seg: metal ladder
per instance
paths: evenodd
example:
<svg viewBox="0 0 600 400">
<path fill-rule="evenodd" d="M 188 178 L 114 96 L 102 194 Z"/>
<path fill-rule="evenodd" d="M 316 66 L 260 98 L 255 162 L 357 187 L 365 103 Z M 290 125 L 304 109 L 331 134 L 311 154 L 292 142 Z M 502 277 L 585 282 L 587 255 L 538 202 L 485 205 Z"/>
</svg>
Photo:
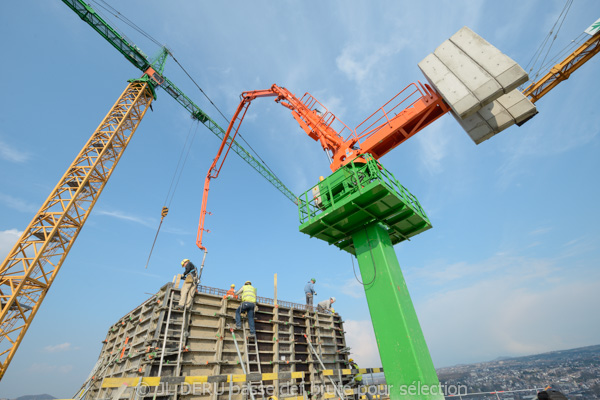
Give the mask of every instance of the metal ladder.
<svg viewBox="0 0 600 400">
<path fill-rule="evenodd" d="M 169 339 L 169 330 L 172 320 L 172 313 L 176 313 L 180 310 L 173 310 L 174 302 L 174 293 L 171 291 L 168 302 L 167 316 L 163 336 L 162 349 L 161 347 L 160 356 L 159 367 L 157 376 L 160 378 L 162 374 L 162 370 L 165 365 L 164 362 L 164 357 L 177 354 L 177 362 L 174 366 L 175 370 L 172 376 L 179 376 L 181 372 L 181 353 L 184 346 L 184 338 L 186 335 L 187 331 L 186 327 L 188 327 L 191 314 L 185 307 L 182 312 L 181 326 L 178 339 Z M 167 351 L 167 343 L 168 341 L 172 342 L 177 341 L 177 351 Z M 156 398 L 158 388 L 157 386 L 153 398 Z M 177 391 L 174 395 L 173 400 L 177 400 Z"/>
<path fill-rule="evenodd" d="M 78 391 L 73 397 L 73 399 L 81 400 L 85 400 L 87 393 L 91 388 L 94 383 L 94 378 L 97 372 L 100 371 L 99 375 L 102 376 L 110 364 L 110 362 L 106 362 L 106 364 L 102 367 L 103 362 L 106 360 L 110 361 L 110 355 L 100 359 L 99 359 L 90 373 L 87 379 Z M 113 358 L 113 360 L 116 360 L 118 356 L 116 354 Z"/>
<path fill-rule="evenodd" d="M 310 349 L 315 357 L 319 362 L 323 371 L 327 368 L 324 365 L 324 364 L 318 354 L 314 348 L 307 335 L 305 333 L 304 337 L 305 337 Z M 334 388 L 334 389 L 341 400 L 345 400 L 346 399 L 343 392 L 340 389 L 334 380 L 329 376 L 327 376 Z"/>
<path fill-rule="evenodd" d="M 248 336 L 246 332 L 246 326 L 242 320 L 242 324 L 244 335 L 244 342 L 246 349 L 246 356 L 248 373 L 251 373 L 250 366 L 250 345 L 253 344 L 248 342 Z M 256 333 L 253 338 L 254 340 L 254 348 L 256 357 L 256 361 L 258 372 L 262 375 L 261 363 L 258 349 L 257 338 Z M 259 386 L 260 393 L 262 398 L 265 399 L 265 391 L 262 379 L 261 380 Z"/>
<path fill-rule="evenodd" d="M 231 333 L 234 340 L 235 347 L 237 352 L 240 364 L 242 368 L 243 373 L 246 375 L 249 373 L 249 369 L 247 370 L 237 342 L 237 339 L 234 330 L 235 329 L 228 325 L 228 327 Z M 252 389 L 250 383 L 248 383 L 247 386 L 250 396 L 252 400 L 255 400 L 254 394 Z M 230 398 L 231 396 L 231 386 L 230 388 Z"/>
</svg>

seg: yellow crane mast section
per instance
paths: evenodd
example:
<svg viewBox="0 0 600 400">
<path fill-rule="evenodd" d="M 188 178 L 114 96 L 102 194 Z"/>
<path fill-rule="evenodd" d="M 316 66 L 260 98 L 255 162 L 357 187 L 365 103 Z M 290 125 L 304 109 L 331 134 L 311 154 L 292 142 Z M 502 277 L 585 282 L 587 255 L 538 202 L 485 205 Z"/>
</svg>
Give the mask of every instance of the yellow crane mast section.
<svg viewBox="0 0 600 400">
<path fill-rule="evenodd" d="M 555 65 L 544 77 L 528 86 L 522 93 L 529 98 L 533 104 L 549 92 L 561 82 L 569 78 L 572 73 L 589 60 L 600 51 L 600 33 L 596 33 L 577 49 L 561 62 Z"/>
<path fill-rule="evenodd" d="M 0 298 L 1 302 L 0 323 L 0 380 L 4 374 L 63 262 L 139 124 L 153 100 L 152 92 L 146 82 L 133 81 L 127 87 L 46 200 L 0 267 Z"/>
</svg>

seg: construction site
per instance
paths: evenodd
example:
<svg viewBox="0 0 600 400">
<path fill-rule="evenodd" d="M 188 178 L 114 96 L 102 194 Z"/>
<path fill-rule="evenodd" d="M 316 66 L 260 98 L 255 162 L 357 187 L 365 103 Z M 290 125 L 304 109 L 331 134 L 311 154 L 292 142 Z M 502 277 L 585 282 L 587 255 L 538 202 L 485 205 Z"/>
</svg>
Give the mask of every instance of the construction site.
<svg viewBox="0 0 600 400">
<path fill-rule="evenodd" d="M 481 399 L 565 399 L 546 381 L 518 395 L 503 385 L 492 392 L 470 394 L 441 384 L 435 367 L 595 343 L 596 320 L 588 318 L 600 292 L 597 264 L 600 215 L 595 211 L 596 185 L 590 185 L 598 166 L 600 112 L 581 92 L 597 92 L 600 43 L 600 7 L 596 4 L 556 3 L 539 15 L 525 7 L 521 13 L 537 20 L 520 33 L 511 25 L 493 27 L 482 15 L 494 13 L 508 21 L 509 9 L 484 4 L 480 13 L 461 5 L 449 10 L 437 30 L 420 31 L 411 21 L 397 39 L 376 30 L 378 14 L 359 7 L 346 9 L 333 24 L 370 21 L 371 29 L 342 33 L 312 21 L 304 4 L 292 19 L 282 4 L 267 9 L 242 5 L 225 25 L 213 19 L 197 26 L 186 21 L 201 10 L 191 3 L 160 11 L 157 4 L 123 4 L 102 0 L 52 0 L 31 14 L 33 28 L 15 27 L 15 58 L 0 120 L 0 183 L 0 251 L 0 399 L 42 391 L 71 399 L 344 400 L 412 399 L 435 400 L 461 395 Z M 552 335 L 540 340 L 528 324 L 557 317 L 564 322 Z M 274 25 L 242 27 L 243 16 L 262 16 Z M 35 5 L 17 4 L 10 14 L 24 13 Z M 565 289 L 565 303 L 556 302 L 552 293 Z M 395 25 L 394 18 L 382 17 L 382 29 Z M 335 15 L 333 5 L 325 5 L 321 15 Z M 410 29 L 423 34 L 406 42 Z M 226 5 L 210 5 L 224 14 Z M 415 17 L 428 15 L 417 6 Z"/>
</svg>

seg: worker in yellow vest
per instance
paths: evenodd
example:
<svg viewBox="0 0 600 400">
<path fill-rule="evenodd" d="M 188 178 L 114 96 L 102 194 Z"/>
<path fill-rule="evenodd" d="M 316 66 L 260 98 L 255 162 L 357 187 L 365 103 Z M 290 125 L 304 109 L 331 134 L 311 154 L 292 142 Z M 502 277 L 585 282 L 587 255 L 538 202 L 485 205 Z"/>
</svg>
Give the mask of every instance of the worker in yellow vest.
<svg viewBox="0 0 600 400">
<path fill-rule="evenodd" d="M 348 361 L 352 370 L 357 370 L 353 377 L 353 381 L 352 381 L 350 386 L 357 387 L 357 398 L 360 399 L 361 391 L 363 387 L 363 380 L 362 373 L 360 373 L 358 364 L 351 358 Z M 364 386 L 364 391 L 368 400 L 372 400 L 372 397 L 368 390 L 368 386 Z"/>
<path fill-rule="evenodd" d="M 250 281 L 246 281 L 243 287 L 236 293 L 242 302 L 236 311 L 236 328 L 241 329 L 241 312 L 247 312 L 248 323 L 249 325 L 250 333 L 248 337 L 254 337 L 256 333 L 255 331 L 254 316 L 255 309 L 256 305 L 257 295 L 257 290 L 252 285 Z"/>
</svg>

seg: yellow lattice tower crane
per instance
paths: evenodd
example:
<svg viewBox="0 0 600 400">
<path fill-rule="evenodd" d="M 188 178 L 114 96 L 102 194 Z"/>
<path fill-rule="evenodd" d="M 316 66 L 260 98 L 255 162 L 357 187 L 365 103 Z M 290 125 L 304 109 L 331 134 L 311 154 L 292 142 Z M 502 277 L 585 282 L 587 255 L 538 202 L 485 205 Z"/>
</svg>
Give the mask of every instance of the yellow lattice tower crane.
<svg viewBox="0 0 600 400">
<path fill-rule="evenodd" d="M 561 82 L 569 78 L 572 73 L 588 61 L 600 51 L 600 22 L 597 22 L 588 29 L 591 37 L 586 41 L 572 53 L 567 56 L 564 60 L 554 66 L 550 70 L 545 76 L 529 85 L 522 93 L 534 103 L 548 93 Z"/>
<path fill-rule="evenodd" d="M 62 0 L 71 9 L 144 73 L 143 78 L 132 80 L 60 180 L 0 266 L 0 380 L 4 374 L 73 244 L 141 120 L 155 98 L 155 87 L 161 87 L 190 112 L 192 117 L 203 124 L 221 140 L 225 131 L 216 123 L 162 73 L 169 52 L 165 47 L 154 62 L 150 62 L 145 54 L 136 46 L 130 43 L 104 20 L 83 0 Z M 231 149 L 293 202 L 297 201 L 296 196 L 261 162 L 257 160 L 235 141 Z"/>
</svg>

